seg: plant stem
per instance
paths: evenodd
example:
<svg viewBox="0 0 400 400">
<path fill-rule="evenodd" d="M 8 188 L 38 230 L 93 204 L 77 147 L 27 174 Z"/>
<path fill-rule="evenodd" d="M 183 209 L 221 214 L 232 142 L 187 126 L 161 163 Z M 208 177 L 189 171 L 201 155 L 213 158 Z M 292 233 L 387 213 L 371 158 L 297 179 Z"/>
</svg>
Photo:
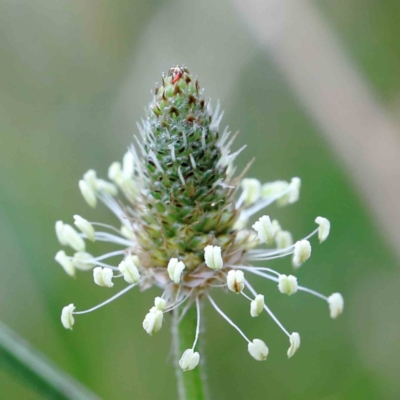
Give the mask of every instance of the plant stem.
<svg viewBox="0 0 400 400">
<path fill-rule="evenodd" d="M 175 368 L 178 384 L 178 390 L 179 400 L 206 400 L 205 389 L 204 374 L 201 372 L 204 367 L 204 360 L 202 357 L 200 363 L 193 371 L 182 371 L 178 363 L 180 358 L 185 350 L 192 348 L 195 336 L 197 321 L 197 317 L 196 306 L 193 304 L 178 325 L 178 309 L 173 310 L 172 330 Z"/>
<path fill-rule="evenodd" d="M 23 380 L 39 393 L 46 399 L 67 400 L 99 400 L 100 398 L 71 377 L 62 371 L 43 355 L 36 350 L 26 341 L 20 337 L 8 327 L 4 324 L 0 322 L 0 367 L 2 367 L 8 372 L 12 373 L 17 377 Z"/>
</svg>

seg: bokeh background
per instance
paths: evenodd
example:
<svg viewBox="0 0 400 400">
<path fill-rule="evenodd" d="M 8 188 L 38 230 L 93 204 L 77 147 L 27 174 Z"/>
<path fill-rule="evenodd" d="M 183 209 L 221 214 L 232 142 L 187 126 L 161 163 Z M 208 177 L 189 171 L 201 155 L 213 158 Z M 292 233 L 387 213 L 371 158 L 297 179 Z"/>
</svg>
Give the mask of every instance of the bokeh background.
<svg viewBox="0 0 400 400">
<path fill-rule="evenodd" d="M 73 301 L 81 309 L 95 305 L 111 294 L 93 284 L 90 274 L 80 274 L 77 280 L 70 279 L 53 260 L 58 248 L 53 225 L 58 218 L 71 223 L 73 213 L 94 220 L 114 222 L 106 208 L 90 209 L 81 198 L 77 183 L 84 172 L 92 167 L 104 178 L 111 162 L 120 159 L 137 131 L 136 126 L 151 98 L 150 91 L 172 64 L 183 63 L 198 76 L 207 96 L 220 100 L 225 111 L 223 123 L 241 132 L 234 146 L 249 145 L 237 160 L 240 167 L 256 156 L 249 174 L 263 181 L 301 176 L 303 183 L 301 201 L 288 208 L 268 211 L 298 238 L 314 229 L 314 218 L 321 214 L 332 220 L 332 236 L 322 246 L 314 245 L 312 258 L 298 271 L 299 282 L 328 294 L 341 290 L 347 303 L 344 314 L 336 321 L 330 320 L 326 304 L 302 293 L 289 298 L 278 294 L 274 284 L 255 279 L 253 284 L 267 295 L 269 304 L 289 330 L 302 333 L 302 347 L 293 359 L 286 360 L 287 339 L 268 318 L 249 319 L 248 304 L 233 296 L 216 296 L 222 306 L 250 337 L 264 337 L 271 351 L 267 363 L 257 363 L 248 356 L 245 343 L 208 305 L 205 309 L 205 355 L 208 365 L 208 382 L 212 399 L 399 399 L 400 312 L 399 283 L 400 212 L 397 199 L 400 193 L 400 71 L 400 6 L 397 0 L 256 1 L 112 0 L 0 0 L 0 318 L 57 364 L 104 399 L 176 399 L 174 371 L 168 356 L 170 347 L 169 323 L 154 337 L 147 336 L 140 325 L 157 291 L 133 292 L 107 307 L 78 319 L 73 332 L 64 330 L 59 321 L 61 307 Z M 16 377 L 0 369 L 1 399 L 38 399 L 42 398 Z M 281 272 L 291 272 L 290 260 L 273 263 Z"/>
</svg>

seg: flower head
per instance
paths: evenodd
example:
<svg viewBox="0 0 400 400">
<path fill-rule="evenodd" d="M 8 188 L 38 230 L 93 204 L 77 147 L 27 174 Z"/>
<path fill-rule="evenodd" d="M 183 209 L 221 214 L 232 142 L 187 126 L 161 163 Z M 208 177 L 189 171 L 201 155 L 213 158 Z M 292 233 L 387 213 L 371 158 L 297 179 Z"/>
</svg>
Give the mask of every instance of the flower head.
<svg viewBox="0 0 400 400">
<path fill-rule="evenodd" d="M 299 178 L 262 184 L 258 179 L 242 178 L 242 174 L 235 172 L 234 161 L 243 148 L 232 153 L 230 149 L 233 140 L 228 129 L 221 130 L 219 126 L 222 116 L 218 106 L 214 112 L 209 102 L 204 99 L 198 82 L 186 68 L 175 66 L 162 79 L 162 83 L 155 91 L 147 117 L 139 127 L 136 146 L 129 147 L 120 161 L 113 162 L 108 170 L 109 181 L 99 178 L 93 169 L 85 173 L 78 184 L 84 200 L 93 208 L 100 202 L 117 217 L 115 226 L 89 221 L 78 215 L 74 216 L 77 231 L 70 225 L 58 220 L 55 227 L 57 238 L 62 246 L 69 246 L 74 252 L 69 256 L 63 249 L 57 253 L 56 260 L 68 274 L 74 276 L 77 271 L 93 270 L 94 284 L 113 289 L 115 279 L 125 280 L 127 286 L 102 303 L 85 311 L 75 311 L 75 306 L 71 304 L 63 308 L 61 318 L 64 328 L 72 329 L 75 316 L 95 311 L 120 297 L 137 286 L 142 290 L 155 287 L 162 291 L 143 319 L 143 328 L 150 336 L 162 329 L 164 314 L 172 312 L 182 320 L 190 307 L 196 307 L 197 317 L 193 346 L 185 350 L 178 363 L 184 372 L 194 369 L 199 363 L 200 355 L 196 350 L 201 325 L 200 304 L 207 300 L 218 314 L 240 334 L 247 343 L 250 355 L 257 360 L 266 360 L 269 350 L 262 339 L 250 340 L 217 304 L 212 296 L 213 290 L 228 289 L 250 303 L 250 317 L 269 315 L 289 339 L 290 347 L 287 353 L 290 358 L 300 346 L 300 337 L 297 332 L 290 334 L 267 304 L 263 294 L 257 293 L 250 282 L 250 277 L 255 275 L 278 284 L 279 292 L 290 295 L 300 291 L 324 299 L 329 305 L 331 317 L 335 318 L 343 311 L 343 298 L 337 293 L 327 297 L 313 290 L 298 285 L 296 276 L 282 274 L 268 267 L 253 264 L 290 256 L 297 268 L 311 256 L 310 239 L 317 234 L 320 241 L 324 241 L 329 235 L 329 221 L 321 217 L 316 218 L 318 227 L 314 232 L 296 241 L 294 245 L 291 233 L 282 229 L 278 221 L 265 215 L 254 222 L 254 216 L 273 203 L 284 207 L 299 200 L 301 182 Z M 111 252 L 96 256 L 86 251 L 86 241 L 108 242 L 116 248 Z"/>
</svg>

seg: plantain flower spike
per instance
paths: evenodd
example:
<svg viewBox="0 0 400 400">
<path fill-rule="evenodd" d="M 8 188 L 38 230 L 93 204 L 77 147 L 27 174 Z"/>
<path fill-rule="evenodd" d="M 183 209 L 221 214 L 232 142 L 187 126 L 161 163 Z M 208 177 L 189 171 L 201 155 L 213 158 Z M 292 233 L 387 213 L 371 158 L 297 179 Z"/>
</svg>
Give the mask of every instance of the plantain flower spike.
<svg viewBox="0 0 400 400">
<path fill-rule="evenodd" d="M 300 336 L 286 329 L 273 312 L 264 295 L 253 288 L 252 279 L 263 278 L 287 295 L 302 292 L 324 300 L 328 303 L 331 317 L 336 318 L 343 311 L 344 301 L 338 292 L 328 297 L 311 289 L 297 285 L 297 279 L 293 275 L 286 276 L 267 266 L 257 265 L 286 257 L 298 267 L 312 255 L 310 242 L 316 235 L 321 242 L 327 239 L 330 225 L 328 219 L 317 217 L 318 228 L 294 241 L 290 232 L 283 229 L 273 215 L 275 207 L 265 211 L 269 205 L 288 206 L 299 201 L 301 182 L 298 177 L 266 182 L 250 177 L 235 169 L 235 158 L 243 149 L 231 151 L 233 139 L 229 130 L 219 128 L 222 116 L 218 106 L 213 110 L 210 100 L 204 98 L 199 82 L 186 67 L 174 66 L 162 78 L 161 84 L 156 87 L 145 117 L 139 125 L 132 145 L 122 151 L 121 159 L 104 166 L 102 173 L 109 180 L 99 178 L 95 170 L 88 170 L 79 181 L 78 185 L 84 199 L 91 208 L 102 204 L 115 215 L 115 223 L 111 225 L 75 215 L 75 224 L 79 232 L 70 225 L 61 221 L 56 222 L 56 235 L 61 246 L 68 246 L 57 253 L 56 260 L 71 277 L 91 270 L 96 284 L 115 292 L 101 303 L 84 311 L 76 311 L 74 303 L 62 309 L 61 322 L 69 330 L 82 315 L 99 309 L 136 288 L 141 291 L 152 288 L 159 291 L 153 306 L 146 314 L 141 301 L 134 301 L 138 311 L 145 314 L 142 327 L 151 336 L 162 328 L 165 314 L 172 314 L 172 332 L 178 331 L 178 322 L 185 318 L 188 310 L 195 308 L 197 321 L 192 348 L 186 345 L 177 352 L 182 357 L 175 362 L 186 372 L 199 366 L 200 354 L 196 349 L 202 322 L 201 305 L 207 301 L 219 316 L 236 330 L 247 343 L 248 352 L 256 360 L 266 360 L 269 350 L 263 339 L 250 340 L 239 326 L 235 324 L 214 300 L 214 292 L 221 291 L 230 296 L 232 291 L 250 305 L 250 317 L 266 316 L 272 319 L 289 339 L 290 345 L 287 355 L 291 357 L 300 346 Z M 97 255 L 89 248 L 95 240 L 97 250 L 104 241 L 111 250 Z"/>
</svg>

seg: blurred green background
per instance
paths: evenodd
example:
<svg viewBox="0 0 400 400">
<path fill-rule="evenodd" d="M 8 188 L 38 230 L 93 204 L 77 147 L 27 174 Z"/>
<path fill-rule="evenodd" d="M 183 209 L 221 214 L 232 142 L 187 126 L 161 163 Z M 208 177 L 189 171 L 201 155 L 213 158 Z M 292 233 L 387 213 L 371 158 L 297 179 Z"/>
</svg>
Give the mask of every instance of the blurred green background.
<svg viewBox="0 0 400 400">
<path fill-rule="evenodd" d="M 207 305 L 205 311 L 205 354 L 211 399 L 400 399 L 399 262 L 386 236 L 337 151 L 332 148 L 294 93 L 282 70 L 253 36 L 233 1 L 195 1 L 75 0 L 0 0 L 0 212 L 0 318 L 60 366 L 105 399 L 176 399 L 175 374 L 169 356 L 170 343 L 169 322 L 157 336 L 147 336 L 140 325 L 157 291 L 132 292 L 100 311 L 78 318 L 73 332 L 64 330 L 59 321 L 61 307 L 73 301 L 80 310 L 95 305 L 111 293 L 94 285 L 90 274 L 80 274 L 77 280 L 69 278 L 53 260 L 59 248 L 54 232 L 54 222 L 59 219 L 71 223 L 73 214 L 80 214 L 91 220 L 114 222 L 106 208 L 90 209 L 82 199 L 76 184 L 84 172 L 92 167 L 104 178 L 111 162 L 121 158 L 136 131 L 136 124 L 150 100 L 154 85 L 173 64 L 184 63 L 198 76 L 207 96 L 220 100 L 225 111 L 223 123 L 241 132 L 234 146 L 249 145 L 238 160 L 239 168 L 256 156 L 249 175 L 265 181 L 301 176 L 303 183 L 301 201 L 289 208 L 268 211 L 298 238 L 314 229 L 314 218 L 321 214 L 332 220 L 332 236 L 321 246 L 314 245 L 312 258 L 298 272 L 300 283 L 325 293 L 342 292 L 346 302 L 345 313 L 336 321 L 330 320 L 326 304 L 301 293 L 289 298 L 278 294 L 274 284 L 254 279 L 255 286 L 267 295 L 268 303 L 290 331 L 300 331 L 303 346 L 293 359 L 286 360 L 287 339 L 268 318 L 249 319 L 248 304 L 231 295 L 215 295 L 221 305 L 250 337 L 264 337 L 271 351 L 268 361 L 260 364 L 249 357 L 243 340 Z M 330 0 L 310 3 L 334 33 L 347 57 L 355 64 L 383 106 L 396 118 L 400 89 L 399 3 L 395 0 L 375 1 Z M 17 378 L 0 369 L 0 399 L 41 399 Z M 272 264 L 283 272 L 291 272 L 289 259 Z"/>
</svg>

